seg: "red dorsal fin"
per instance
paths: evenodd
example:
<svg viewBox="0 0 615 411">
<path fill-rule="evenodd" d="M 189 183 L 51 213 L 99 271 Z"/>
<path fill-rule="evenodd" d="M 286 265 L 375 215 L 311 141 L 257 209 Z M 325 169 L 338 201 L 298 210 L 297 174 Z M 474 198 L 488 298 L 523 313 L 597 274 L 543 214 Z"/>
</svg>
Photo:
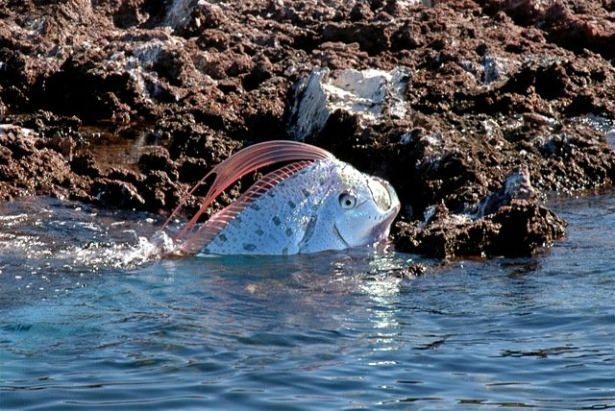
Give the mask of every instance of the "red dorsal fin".
<svg viewBox="0 0 615 411">
<path fill-rule="evenodd" d="M 216 166 L 185 195 L 181 198 L 179 204 L 169 217 L 165 225 L 166 226 L 181 209 L 191 194 L 212 175 L 216 176 L 203 200 L 197 213 L 181 229 L 175 237 L 176 240 L 186 236 L 206 210 L 221 193 L 244 176 L 260 168 L 281 162 L 308 160 L 314 161 L 324 159 L 333 158 L 332 154 L 320 148 L 307 144 L 293 141 L 276 140 L 256 144 L 241 150 Z"/>
</svg>

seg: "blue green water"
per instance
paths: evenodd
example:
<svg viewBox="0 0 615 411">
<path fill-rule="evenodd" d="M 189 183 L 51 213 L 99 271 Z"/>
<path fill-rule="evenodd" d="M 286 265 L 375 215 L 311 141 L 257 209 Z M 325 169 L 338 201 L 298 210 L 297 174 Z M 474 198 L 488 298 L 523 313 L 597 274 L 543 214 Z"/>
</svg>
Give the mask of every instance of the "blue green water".
<svg viewBox="0 0 615 411">
<path fill-rule="evenodd" d="M 358 251 L 283 258 L 191 258 L 179 260 L 157 260 L 155 247 L 148 241 L 158 224 L 142 215 L 103 212 L 83 206 L 40 198 L 0 207 L 0 410 L 13 409 L 221 409 L 471 409 L 482 408 L 597 409 L 615 407 L 615 197 L 609 195 L 565 202 L 554 206 L 570 223 L 568 238 L 543 255 L 528 259 L 457 262 L 446 266 L 427 260 L 428 272 L 417 278 L 402 278 L 400 269 L 417 257 L 389 252 Z"/>
</svg>

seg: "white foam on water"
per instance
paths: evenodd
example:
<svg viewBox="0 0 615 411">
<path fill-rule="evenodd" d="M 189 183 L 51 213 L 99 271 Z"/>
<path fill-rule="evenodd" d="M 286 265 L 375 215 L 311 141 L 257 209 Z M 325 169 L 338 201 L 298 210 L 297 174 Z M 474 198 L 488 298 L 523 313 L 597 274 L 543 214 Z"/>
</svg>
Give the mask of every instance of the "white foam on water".
<svg viewBox="0 0 615 411">
<path fill-rule="evenodd" d="M 143 218 L 141 214 L 129 215 L 130 219 L 117 217 L 111 212 L 94 212 L 90 209 L 83 210 L 80 206 L 72 207 L 60 202 L 49 207 L 44 200 L 29 200 L 22 203 L 12 203 L 8 206 L 9 210 L 0 209 L 0 262 L 16 268 L 22 265 L 45 266 L 51 271 L 95 271 L 112 268 L 133 268 L 162 258 L 174 249 L 173 241 L 167 234 L 157 229 L 151 218 Z"/>
<path fill-rule="evenodd" d="M 171 238 L 165 233 L 159 231 L 156 235 L 151 238 L 142 236 L 138 236 L 135 243 L 119 243 L 115 244 L 101 243 L 92 243 L 85 246 L 73 246 L 59 252 L 54 258 L 64 259 L 71 262 L 72 266 L 82 266 L 96 269 L 107 268 L 134 268 L 160 259 L 173 250 L 173 243 Z"/>
</svg>

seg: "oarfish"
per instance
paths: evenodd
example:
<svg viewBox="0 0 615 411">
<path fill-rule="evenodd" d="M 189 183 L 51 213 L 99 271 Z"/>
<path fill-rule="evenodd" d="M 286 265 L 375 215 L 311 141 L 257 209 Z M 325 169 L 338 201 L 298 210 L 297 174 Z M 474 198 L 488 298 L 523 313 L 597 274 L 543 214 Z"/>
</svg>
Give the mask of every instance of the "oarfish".
<svg viewBox="0 0 615 411">
<path fill-rule="evenodd" d="M 223 254 L 284 255 L 346 249 L 374 244 L 387 238 L 392 222 L 400 210 L 400 203 L 394 189 L 387 181 L 361 172 L 321 148 L 293 141 L 270 141 L 251 146 L 239 151 L 217 166 L 192 189 L 190 195 L 213 174 L 215 178 L 201 203 L 199 211 L 175 235 L 179 253 L 196 254 Z M 263 167 L 282 162 L 286 164 L 261 178 L 236 200 L 203 223 L 198 222 L 204 212 L 223 191 L 245 175 Z M 170 218 L 182 207 L 181 202 Z"/>
</svg>

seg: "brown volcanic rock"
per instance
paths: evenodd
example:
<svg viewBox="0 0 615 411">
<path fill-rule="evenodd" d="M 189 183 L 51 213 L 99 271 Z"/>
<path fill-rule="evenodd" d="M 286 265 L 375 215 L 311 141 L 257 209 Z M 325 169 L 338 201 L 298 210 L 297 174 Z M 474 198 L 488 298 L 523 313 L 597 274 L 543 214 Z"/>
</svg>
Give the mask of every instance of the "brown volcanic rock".
<svg viewBox="0 0 615 411">
<path fill-rule="evenodd" d="M 73 175 L 69 165 L 62 155 L 56 151 L 46 148 L 39 148 L 41 141 L 38 135 L 31 130 L 9 125 L 0 125 L 0 198 L 6 201 L 18 196 L 25 196 L 40 193 L 48 193 L 61 198 L 68 198 L 74 195 L 83 195 L 83 190 L 87 185 L 85 181 Z"/>
<path fill-rule="evenodd" d="M 396 247 L 401 251 L 422 254 L 431 257 L 446 259 L 462 257 L 482 257 L 499 256 L 516 257 L 534 254 L 565 236 L 567 223 L 551 211 L 535 202 L 524 200 L 513 200 L 511 204 L 501 207 L 493 214 L 474 220 L 464 215 L 451 214 L 443 204 L 437 208 L 435 214 L 426 224 L 399 222 L 395 228 Z"/>
<path fill-rule="evenodd" d="M 434 7 L 411 1 L 332 0 L 328 2 L 251 0 L 236 2 L 173 0 L 162 2 L 143 0 L 100 1 L 66 0 L 61 2 L 0 0 L 0 123 L 13 124 L 0 130 L 0 197 L 39 193 L 99 202 L 107 205 L 168 212 L 187 188 L 218 163 L 243 146 L 262 140 L 291 137 L 298 84 L 318 69 L 392 72 L 399 67 L 409 74 L 402 96 L 404 110 L 387 109 L 370 122 L 350 110 L 332 110 L 323 125 L 304 137 L 363 170 L 387 178 L 396 187 L 404 207 L 395 235 L 399 249 L 444 257 L 476 255 L 516 255 L 530 253 L 562 236 L 564 223 L 540 203 L 546 192 L 568 193 L 611 186 L 615 178 L 615 154 L 603 136 L 615 120 L 614 18 L 612 2 L 585 0 L 536 1 L 482 0 L 432 1 Z M 531 196 L 512 195 L 504 188 L 517 171 L 531 182 Z M 521 177 L 518 186 L 528 188 Z M 423 218 L 434 211 L 427 223 Z"/>
</svg>

